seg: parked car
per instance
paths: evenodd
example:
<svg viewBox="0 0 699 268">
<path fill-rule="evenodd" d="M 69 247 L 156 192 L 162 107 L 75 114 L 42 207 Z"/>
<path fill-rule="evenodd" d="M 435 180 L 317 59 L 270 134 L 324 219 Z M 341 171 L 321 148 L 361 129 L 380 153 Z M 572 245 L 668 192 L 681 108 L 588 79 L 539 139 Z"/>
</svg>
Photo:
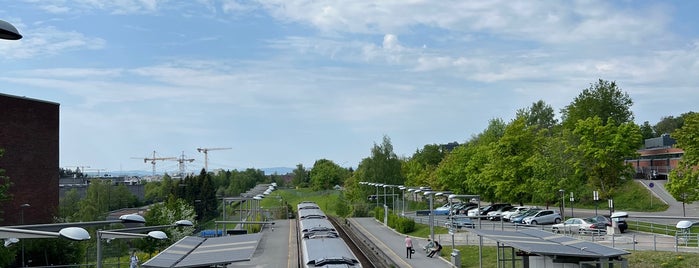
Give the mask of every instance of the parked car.
<svg viewBox="0 0 699 268">
<path fill-rule="evenodd" d="M 504 221 L 510 221 L 511 216 L 518 214 L 529 209 L 528 207 L 518 206 L 514 206 L 516 207 L 513 207 L 507 211 L 502 212 L 502 214 L 500 215 Z"/>
<path fill-rule="evenodd" d="M 628 213 L 626 212 L 613 212 L 610 217 L 612 221 L 616 222 L 617 225 L 619 229 L 622 233 L 629 228 L 628 227 L 626 220 L 628 217 Z"/>
<path fill-rule="evenodd" d="M 561 222 L 562 218 L 560 214 L 556 211 L 552 210 L 540 210 L 535 214 L 531 216 L 525 217 L 523 220 L 525 224 L 529 225 L 548 224 L 552 223 L 556 224 Z"/>
<path fill-rule="evenodd" d="M 499 220 L 501 219 L 501 215 L 503 212 L 510 211 L 508 210 L 514 207 L 510 205 L 505 205 L 507 206 L 503 206 L 496 210 L 488 212 L 487 215 L 488 217 L 486 218 L 492 221 Z"/>
<path fill-rule="evenodd" d="M 450 213 L 451 209 L 451 207 L 449 203 L 434 209 L 433 210 L 434 215 L 447 215 Z"/>
<path fill-rule="evenodd" d="M 466 214 L 466 210 L 467 211 L 478 206 L 478 204 L 470 203 L 466 203 L 462 202 L 455 205 L 451 208 L 451 214 L 448 215 L 455 215 L 457 216 L 462 214 Z"/>
<path fill-rule="evenodd" d="M 519 214 L 513 215 L 510 218 L 511 223 L 524 224 L 524 218 L 531 216 L 535 214 L 542 209 L 538 208 L 530 208 L 530 209 L 520 212 Z"/>
<path fill-rule="evenodd" d="M 606 222 L 599 222 L 592 218 L 588 218 L 584 219 L 580 218 L 569 218 L 564 222 L 552 225 L 552 232 L 557 233 L 565 232 L 568 233 L 586 233 L 595 234 L 606 233 Z"/>
<path fill-rule="evenodd" d="M 489 212 L 497 210 L 504 206 L 512 206 L 508 203 L 497 203 L 481 207 L 477 209 L 473 209 L 469 210 L 467 215 L 471 217 L 481 216 L 485 216 Z"/>
<path fill-rule="evenodd" d="M 453 218 L 447 221 L 446 221 L 445 225 L 448 229 L 452 225 L 458 229 L 463 228 L 474 228 L 474 224 L 473 222 L 470 218 L 463 216 L 454 216 Z"/>
<path fill-rule="evenodd" d="M 465 213 L 470 209 L 477 207 L 477 204 L 468 202 L 461 202 L 452 207 L 451 215 L 467 214 Z"/>
</svg>

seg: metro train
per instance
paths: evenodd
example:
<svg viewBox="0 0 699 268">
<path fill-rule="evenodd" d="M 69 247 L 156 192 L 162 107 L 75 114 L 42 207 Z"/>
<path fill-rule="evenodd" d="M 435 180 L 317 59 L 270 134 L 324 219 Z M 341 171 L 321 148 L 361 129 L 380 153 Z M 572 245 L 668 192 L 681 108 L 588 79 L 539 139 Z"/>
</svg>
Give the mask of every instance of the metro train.
<svg viewBox="0 0 699 268">
<path fill-rule="evenodd" d="M 299 238 L 302 260 L 302 267 L 348 268 L 360 268 L 362 267 L 357 258 L 342 238 L 324 213 L 317 204 L 307 201 L 297 204 Z"/>
</svg>

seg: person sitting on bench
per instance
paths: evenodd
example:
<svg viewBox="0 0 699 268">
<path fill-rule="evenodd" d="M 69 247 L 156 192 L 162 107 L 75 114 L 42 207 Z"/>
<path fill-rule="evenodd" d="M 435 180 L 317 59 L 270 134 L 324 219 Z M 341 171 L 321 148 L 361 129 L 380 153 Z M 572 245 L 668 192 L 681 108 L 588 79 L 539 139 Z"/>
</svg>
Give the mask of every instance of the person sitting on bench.
<svg viewBox="0 0 699 268">
<path fill-rule="evenodd" d="M 426 256 L 432 258 L 434 255 L 442 250 L 442 245 L 437 242 L 438 241 L 433 241 L 434 245 L 430 253 Z"/>
</svg>

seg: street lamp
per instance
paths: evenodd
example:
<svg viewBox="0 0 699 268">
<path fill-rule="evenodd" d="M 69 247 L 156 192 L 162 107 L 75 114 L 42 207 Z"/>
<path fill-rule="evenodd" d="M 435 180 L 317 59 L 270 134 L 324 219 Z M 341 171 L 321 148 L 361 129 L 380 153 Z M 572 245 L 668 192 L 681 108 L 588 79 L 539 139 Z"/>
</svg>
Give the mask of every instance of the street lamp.
<svg viewBox="0 0 699 268">
<path fill-rule="evenodd" d="M 425 190 L 424 195 L 429 197 L 429 212 L 430 210 L 429 217 L 430 239 L 432 239 L 434 242 L 434 219 L 433 202 L 433 198 L 434 192 L 430 191 L 426 191 Z"/>
<path fill-rule="evenodd" d="M 20 223 L 20 224 L 24 225 L 24 209 L 32 206 L 29 205 L 31 204 L 25 203 L 24 203 L 20 205 L 21 212 Z M 24 243 L 25 242 L 21 241 L 21 251 L 22 267 L 25 267 L 25 248 Z"/>
<path fill-rule="evenodd" d="M 63 228 L 57 232 L 44 231 L 23 229 L 6 227 L 0 227 L 0 239 L 10 239 L 13 241 L 17 241 L 14 239 L 20 239 L 25 238 L 29 239 L 40 238 L 50 238 L 61 237 L 66 238 L 70 240 L 77 241 L 89 240 L 90 236 L 88 232 L 84 229 L 80 227 L 69 227 Z"/>
<path fill-rule="evenodd" d="M 411 196 L 412 198 L 413 196 L 413 202 L 415 202 L 414 193 L 414 191 L 417 189 L 409 188 L 408 191 Z M 408 210 L 410 210 L 410 206 L 408 204 Z"/>
<path fill-rule="evenodd" d="M 149 237 L 161 240 L 167 239 L 167 235 L 163 232 L 158 230 L 167 228 L 185 226 L 193 226 L 192 222 L 188 220 L 179 220 L 172 224 L 168 225 L 152 226 L 107 230 L 97 230 L 97 268 L 102 268 L 102 252 L 101 239 L 119 239 L 140 238 Z M 146 235 L 138 232 L 148 232 Z"/>
<path fill-rule="evenodd" d="M 0 39 L 11 40 L 18 40 L 22 38 L 22 36 L 19 32 L 13 25 L 8 22 L 1 20 L 0 21 Z"/>
<path fill-rule="evenodd" d="M 407 188 L 405 186 L 401 185 L 397 187 L 401 190 L 402 201 L 401 204 L 402 209 L 401 212 L 401 216 L 404 216 L 405 214 L 405 191 Z"/>
<path fill-rule="evenodd" d="M 559 193 L 561 197 L 560 209 L 561 215 L 562 218 L 565 219 L 564 208 L 565 210 L 565 190 L 561 189 L 559 189 Z"/>
<path fill-rule="evenodd" d="M 4 227 L 0 227 L 0 239 L 5 240 L 5 246 L 9 246 L 10 244 L 18 242 L 22 243 L 22 266 L 25 267 L 24 259 L 23 242 L 22 238 L 32 239 L 37 238 L 50 238 L 61 237 L 75 241 L 82 241 L 90 239 L 90 235 L 85 229 L 78 227 L 68 227 L 61 229 L 57 232 L 42 231 L 36 230 L 23 229 Z"/>
</svg>

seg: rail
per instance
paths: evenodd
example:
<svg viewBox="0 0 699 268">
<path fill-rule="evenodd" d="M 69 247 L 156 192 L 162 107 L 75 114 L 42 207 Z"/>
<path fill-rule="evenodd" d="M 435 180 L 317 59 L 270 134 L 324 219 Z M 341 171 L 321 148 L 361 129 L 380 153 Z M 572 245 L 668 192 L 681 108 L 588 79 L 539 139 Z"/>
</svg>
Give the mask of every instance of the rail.
<svg viewBox="0 0 699 268">
<path fill-rule="evenodd" d="M 354 226 L 349 223 L 349 221 L 344 221 L 344 223 L 339 223 L 336 218 L 330 217 L 335 225 L 336 223 L 336 228 L 342 229 L 346 234 L 349 240 L 355 245 L 356 245 L 361 254 L 367 259 L 371 266 L 362 266 L 365 267 L 388 268 L 391 267 L 399 267 L 388 255 L 377 247 L 375 245 L 368 237 Z"/>
</svg>

